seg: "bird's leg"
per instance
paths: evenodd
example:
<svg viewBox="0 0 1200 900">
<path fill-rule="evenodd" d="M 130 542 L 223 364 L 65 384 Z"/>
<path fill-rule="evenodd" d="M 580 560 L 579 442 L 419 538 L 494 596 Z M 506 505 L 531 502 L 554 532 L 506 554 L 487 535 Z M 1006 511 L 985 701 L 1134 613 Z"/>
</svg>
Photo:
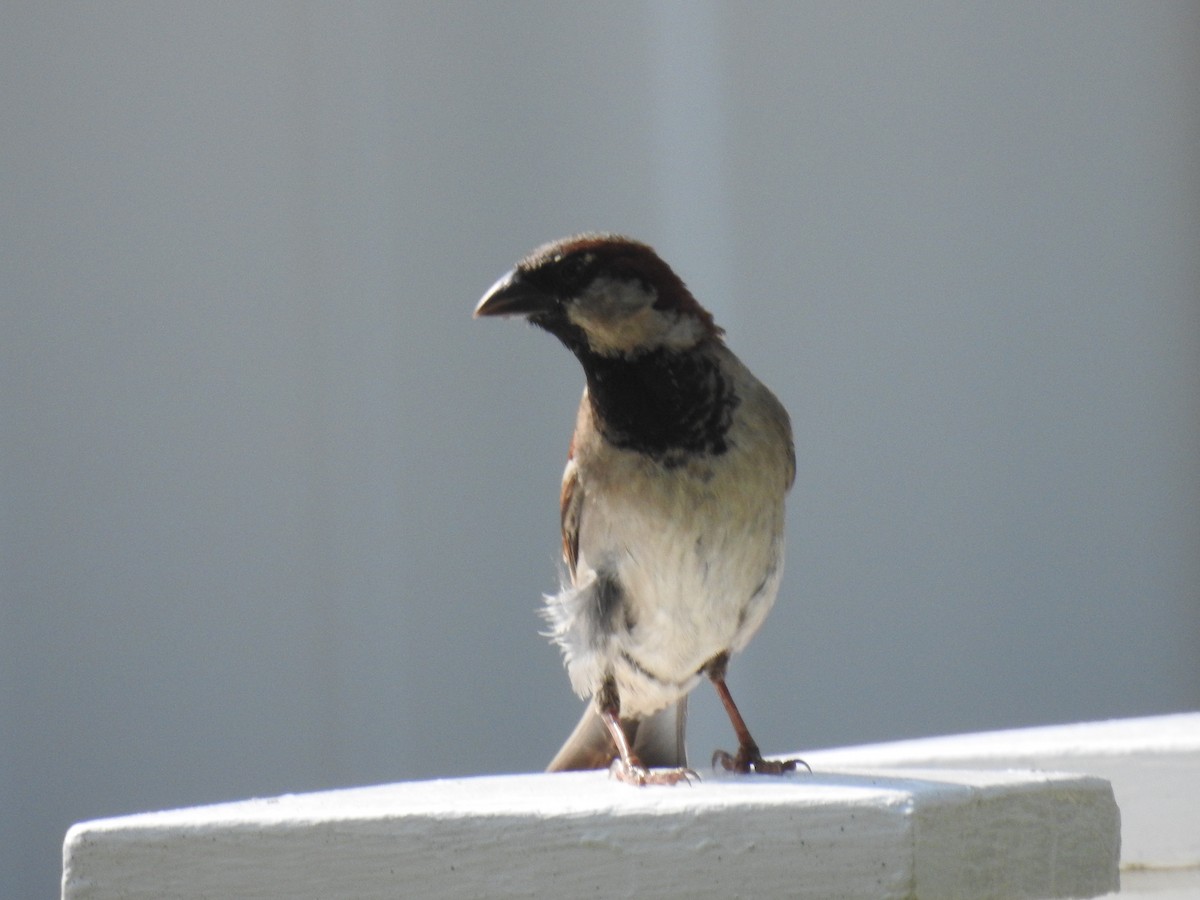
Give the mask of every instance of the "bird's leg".
<svg viewBox="0 0 1200 900">
<path fill-rule="evenodd" d="M 721 652 L 703 668 L 714 685 L 734 729 L 739 744 L 737 754 L 732 756 L 723 750 L 716 750 L 713 757 L 714 769 L 718 762 L 727 770 L 740 773 L 779 774 L 796 771 L 799 765 L 811 772 L 811 768 L 803 760 L 797 759 L 782 761 L 764 759 L 734 701 L 726 684 L 725 678 L 729 657 L 728 652 Z"/>
<path fill-rule="evenodd" d="M 639 786 L 654 784 L 674 785 L 681 781 L 690 783 L 690 778 L 699 776 L 693 771 L 685 768 L 661 770 L 650 770 L 645 767 L 631 749 L 628 738 L 620 721 L 619 697 L 614 680 L 610 677 L 606 679 L 597 695 L 596 700 L 601 717 L 616 746 L 618 755 L 614 760 L 610 772 L 619 780 Z"/>
</svg>

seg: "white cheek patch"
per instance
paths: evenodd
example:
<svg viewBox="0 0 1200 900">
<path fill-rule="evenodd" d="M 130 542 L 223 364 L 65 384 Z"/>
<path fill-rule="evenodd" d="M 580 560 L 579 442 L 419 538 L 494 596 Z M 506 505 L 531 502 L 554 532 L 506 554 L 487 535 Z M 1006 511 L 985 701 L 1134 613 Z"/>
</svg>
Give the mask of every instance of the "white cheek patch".
<svg viewBox="0 0 1200 900">
<path fill-rule="evenodd" d="M 587 334 L 591 348 L 599 353 L 616 355 L 634 350 L 662 346 L 679 350 L 693 346 L 703 337 L 703 324 L 694 317 L 658 310 L 653 305 L 658 296 L 640 284 L 606 279 L 597 279 L 587 294 L 568 306 L 568 319 Z"/>
<path fill-rule="evenodd" d="M 665 346 L 675 349 L 685 349 L 694 346 L 704 336 L 705 331 L 701 322 L 694 317 L 677 315 L 664 334 L 662 342 Z"/>
</svg>

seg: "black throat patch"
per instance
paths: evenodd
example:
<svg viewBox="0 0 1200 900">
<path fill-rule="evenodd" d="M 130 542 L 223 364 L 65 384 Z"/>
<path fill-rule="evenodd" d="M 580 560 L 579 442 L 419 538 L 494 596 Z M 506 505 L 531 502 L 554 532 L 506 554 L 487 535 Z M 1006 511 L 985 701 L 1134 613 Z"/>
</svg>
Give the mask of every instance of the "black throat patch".
<svg viewBox="0 0 1200 900">
<path fill-rule="evenodd" d="M 588 392 L 598 426 L 606 438 L 617 447 L 643 453 L 669 466 L 680 465 L 689 454 L 723 455 L 728 449 L 727 435 L 738 400 L 714 356 L 701 350 L 679 351 L 661 348 L 632 357 L 599 355 L 585 349 L 576 351 L 587 378 Z"/>
</svg>

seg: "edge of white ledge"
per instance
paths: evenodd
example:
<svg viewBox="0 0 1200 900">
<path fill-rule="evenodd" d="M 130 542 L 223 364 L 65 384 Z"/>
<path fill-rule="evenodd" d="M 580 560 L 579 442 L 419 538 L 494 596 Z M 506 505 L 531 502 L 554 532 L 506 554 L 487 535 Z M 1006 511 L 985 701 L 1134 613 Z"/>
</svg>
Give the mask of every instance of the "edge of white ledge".
<svg viewBox="0 0 1200 900">
<path fill-rule="evenodd" d="M 812 758 L 833 761 L 856 760 L 874 765 L 885 764 L 910 765 L 912 760 L 958 764 L 965 760 L 995 762 L 1053 757 L 1065 764 L 1075 757 L 1168 755 L 1200 753 L 1200 712 L 1181 712 L 1163 715 L 938 736 L 807 752 Z"/>
<path fill-rule="evenodd" d="M 695 897 L 736 895 L 857 898 L 1086 897 L 1117 890 L 1120 818 L 1108 782 L 1089 776 L 1048 772 L 891 769 L 748 777 L 708 776 L 701 784 L 638 789 L 613 781 L 603 772 L 448 779 L 295 795 L 99 820 L 72 826 L 64 846 L 63 898 L 194 898 L 218 896 L 361 897 L 579 896 Z"/>
<path fill-rule="evenodd" d="M 1079 772 L 1103 778 L 1111 783 L 1122 817 L 1122 865 L 1127 869 L 1200 869 L 1200 717 L 1200 711 L 1156 716 L 945 736 L 806 752 L 802 756 L 818 770 L 865 766 L 880 769 L 922 767 L 932 769 L 957 768 L 1053 770 Z"/>
</svg>

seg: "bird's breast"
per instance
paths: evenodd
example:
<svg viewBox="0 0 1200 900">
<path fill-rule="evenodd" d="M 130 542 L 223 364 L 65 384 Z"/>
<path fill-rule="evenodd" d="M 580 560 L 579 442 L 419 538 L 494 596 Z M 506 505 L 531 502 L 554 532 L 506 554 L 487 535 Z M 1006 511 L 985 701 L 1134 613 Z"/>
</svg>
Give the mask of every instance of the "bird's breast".
<svg viewBox="0 0 1200 900">
<path fill-rule="evenodd" d="M 621 615 L 610 615 L 619 649 L 644 670 L 665 681 L 685 681 L 718 652 L 740 649 L 761 623 L 776 594 L 782 561 L 783 489 L 779 475 L 735 447 L 726 455 L 692 455 L 679 465 L 665 466 L 634 453 L 615 451 L 603 459 L 577 460 L 580 482 L 586 498 L 580 518 L 579 571 L 585 578 L 590 571 L 614 579 L 620 590 Z"/>
</svg>

